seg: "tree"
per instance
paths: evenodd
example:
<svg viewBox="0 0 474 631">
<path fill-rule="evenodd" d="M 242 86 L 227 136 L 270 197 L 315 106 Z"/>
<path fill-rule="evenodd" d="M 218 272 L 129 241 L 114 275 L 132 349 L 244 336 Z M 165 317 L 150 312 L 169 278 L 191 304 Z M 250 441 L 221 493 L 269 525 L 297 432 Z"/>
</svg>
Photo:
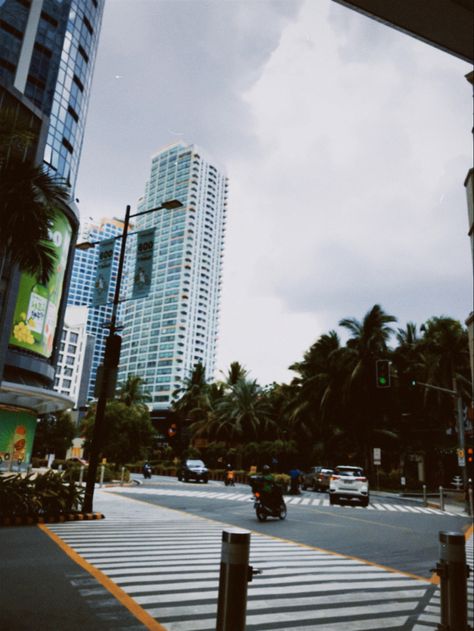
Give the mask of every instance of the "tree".
<svg viewBox="0 0 474 631">
<path fill-rule="evenodd" d="M 119 384 L 119 387 L 117 395 L 118 400 L 128 406 L 143 404 L 152 400 L 148 392 L 144 391 L 143 387 L 145 383 L 144 379 L 140 376 L 129 374 L 125 382 Z"/>
<path fill-rule="evenodd" d="M 19 121 L 13 112 L 6 110 L 1 113 L 0 124 L 0 279 L 4 266 L 18 264 L 21 271 L 27 272 L 37 277 L 40 283 L 45 284 L 52 274 L 56 260 L 49 234 L 49 230 L 54 217 L 55 210 L 69 199 L 69 190 L 62 179 L 53 177 L 44 171 L 42 166 L 36 165 L 29 159 L 25 159 L 28 147 L 35 137 L 22 121 Z"/>
<path fill-rule="evenodd" d="M 366 470 L 370 470 L 371 466 L 370 450 L 373 445 L 374 432 L 379 433 L 383 431 L 383 413 L 380 407 L 381 394 L 375 389 L 375 367 L 377 359 L 387 357 L 388 353 L 387 345 L 390 337 L 394 331 L 389 325 L 397 321 L 395 317 L 385 313 L 381 307 L 376 304 L 366 314 L 361 322 L 354 318 L 345 318 L 338 323 L 352 334 L 346 345 L 346 352 L 348 375 L 344 391 L 346 405 L 351 414 L 351 421 L 352 437 L 359 450 L 360 456 L 364 457 Z"/>
<path fill-rule="evenodd" d="M 101 456 L 114 463 L 120 465 L 146 458 L 152 446 L 155 432 L 151 422 L 149 413 L 144 405 L 128 405 L 120 401 L 109 401 L 106 406 L 104 428 L 104 438 Z M 86 453 L 90 448 L 95 418 L 95 405 L 93 405 L 88 412 L 84 420 L 83 430 L 86 440 L 85 447 Z"/>
<path fill-rule="evenodd" d="M 38 422 L 36 430 L 33 448 L 33 453 L 38 457 L 44 457 L 50 453 L 54 453 L 59 460 L 65 458 L 67 450 L 71 445 L 73 439 L 76 435 L 76 427 L 69 412 L 59 412 L 43 416 Z"/>
</svg>

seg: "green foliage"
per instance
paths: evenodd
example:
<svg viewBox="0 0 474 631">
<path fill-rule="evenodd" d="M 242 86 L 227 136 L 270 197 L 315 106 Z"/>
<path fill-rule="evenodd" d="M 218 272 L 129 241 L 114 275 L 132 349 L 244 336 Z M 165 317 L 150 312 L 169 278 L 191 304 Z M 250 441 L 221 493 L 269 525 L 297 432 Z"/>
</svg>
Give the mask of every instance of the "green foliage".
<svg viewBox="0 0 474 631">
<path fill-rule="evenodd" d="M 56 515 L 77 510 L 82 506 L 84 490 L 72 483 L 66 484 L 61 475 L 52 471 L 41 475 L 31 474 L 24 476 L 20 474 L 0 477 L 0 517 L 31 516 L 35 517 L 50 514 Z"/>
<path fill-rule="evenodd" d="M 107 403 L 105 414 L 105 427 L 102 445 L 102 456 L 120 466 L 128 462 L 133 462 L 147 457 L 152 446 L 155 432 L 151 422 L 148 409 L 142 405 L 128 405 L 119 401 L 112 401 Z M 86 454 L 90 447 L 95 417 L 95 406 L 93 406 L 85 418 L 83 428 L 86 440 L 85 447 Z"/>
<path fill-rule="evenodd" d="M 46 454 L 53 453 L 60 459 L 65 458 L 67 449 L 70 447 L 72 440 L 76 434 L 76 426 L 72 420 L 71 415 L 67 412 L 59 412 L 53 415 L 47 415 L 41 418 L 37 425 L 33 449 L 33 453 L 38 457 L 45 456 Z"/>
</svg>

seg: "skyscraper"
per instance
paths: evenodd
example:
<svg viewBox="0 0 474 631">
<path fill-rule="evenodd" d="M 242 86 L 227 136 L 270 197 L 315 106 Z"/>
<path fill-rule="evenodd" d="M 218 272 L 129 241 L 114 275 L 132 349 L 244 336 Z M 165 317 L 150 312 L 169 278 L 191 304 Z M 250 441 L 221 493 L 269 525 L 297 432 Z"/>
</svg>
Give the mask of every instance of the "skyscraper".
<svg viewBox="0 0 474 631">
<path fill-rule="evenodd" d="M 82 145 L 94 66 L 103 11 L 104 0 L 4 0 L 0 5 L 0 82 L 20 93 L 32 104 L 48 117 L 47 125 L 44 131 L 42 152 L 43 160 L 51 172 L 65 178 L 71 189 L 73 197 Z"/>
<path fill-rule="evenodd" d="M 159 207 L 163 202 L 178 198 L 184 207 L 173 210 L 162 209 L 137 218 L 135 231 L 155 227 L 155 240 L 151 288 L 148 297 L 127 301 L 126 308 L 119 379 L 124 381 L 129 373 L 144 378 L 146 389 L 152 398 L 152 408 L 168 409 L 174 391 L 197 363 L 203 363 L 208 378 L 213 377 L 218 331 L 220 291 L 227 202 L 227 177 L 197 146 L 179 142 L 163 149 L 152 157 L 150 176 L 145 186 L 145 193 L 139 202 L 138 212 Z M 135 276 L 129 266 L 129 289 Z M 130 250 L 129 265 L 134 259 L 134 245 Z"/>
<path fill-rule="evenodd" d="M 79 225 L 79 213 L 74 201 L 76 181 L 104 4 L 104 0 L 0 0 L 0 110 L 8 110 L 13 125 L 27 126 L 36 134 L 28 155 L 35 163 L 43 163 L 51 174 L 63 178 L 69 188 L 70 200 L 56 211 L 49 231 L 57 260 L 54 271 L 47 285 L 41 285 L 34 276 L 20 272 L 17 266 L 1 265 L 0 284 L 0 457 L 15 454 L 15 435 L 22 434 L 21 460 L 29 460 L 38 416 L 71 407 L 72 402 L 67 396 L 54 392 L 53 387 L 56 362 L 58 355 L 74 246 Z"/>
<path fill-rule="evenodd" d="M 87 394 L 89 400 L 94 398 L 97 370 L 103 360 L 107 330 L 103 325 L 110 319 L 112 311 L 112 303 L 118 265 L 118 259 L 120 243 L 118 241 L 114 250 L 114 259 L 112 267 L 112 275 L 109 290 L 109 304 L 95 307 L 91 306 L 94 289 L 94 281 L 96 276 L 99 253 L 99 248 L 92 248 L 84 251 L 79 249 L 75 251 L 69 291 L 67 299 L 68 305 L 89 306 L 88 312 L 86 332 L 93 337 L 95 341 Z M 122 234 L 123 222 L 116 219 L 102 219 L 99 224 L 91 223 L 85 223 L 80 234 L 80 242 L 98 242 L 116 237 Z"/>
</svg>

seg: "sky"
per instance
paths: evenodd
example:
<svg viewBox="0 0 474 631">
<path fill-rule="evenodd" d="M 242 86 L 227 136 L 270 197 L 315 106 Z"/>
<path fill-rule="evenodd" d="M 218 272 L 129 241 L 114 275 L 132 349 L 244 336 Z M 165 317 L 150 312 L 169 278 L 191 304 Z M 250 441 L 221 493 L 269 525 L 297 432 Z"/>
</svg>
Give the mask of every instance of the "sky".
<svg viewBox="0 0 474 631">
<path fill-rule="evenodd" d="M 127 203 L 134 209 L 148 178 L 152 154 L 177 139 L 197 144 L 223 166 L 229 179 L 229 201 L 216 378 L 238 360 L 260 384 L 289 381 L 296 375 L 289 369 L 324 332 L 334 329 L 346 340 L 338 321 L 351 316 L 360 320 L 376 304 L 398 319 L 399 328 L 411 320 L 419 325 L 432 316 L 448 316 L 464 321 L 472 309 L 472 271 L 464 181 L 472 162 L 472 93 L 465 76 L 472 68 L 461 60 L 328 0 L 107 0 L 104 16 L 76 193 L 82 218 L 123 217 Z"/>
</svg>

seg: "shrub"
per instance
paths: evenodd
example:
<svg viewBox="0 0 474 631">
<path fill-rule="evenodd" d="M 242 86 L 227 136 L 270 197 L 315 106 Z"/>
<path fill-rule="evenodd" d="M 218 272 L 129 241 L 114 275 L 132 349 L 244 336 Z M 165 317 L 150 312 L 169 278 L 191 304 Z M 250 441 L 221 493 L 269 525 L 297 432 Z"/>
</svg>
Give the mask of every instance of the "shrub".
<svg viewBox="0 0 474 631">
<path fill-rule="evenodd" d="M 56 514 L 67 513 L 81 508 L 83 500 L 84 490 L 73 483 L 66 484 L 61 475 L 53 471 L 49 471 L 43 475 L 31 474 L 24 476 L 20 474 L 0 477 L 0 517 L 31 516 L 40 516 L 46 514 Z"/>
</svg>

